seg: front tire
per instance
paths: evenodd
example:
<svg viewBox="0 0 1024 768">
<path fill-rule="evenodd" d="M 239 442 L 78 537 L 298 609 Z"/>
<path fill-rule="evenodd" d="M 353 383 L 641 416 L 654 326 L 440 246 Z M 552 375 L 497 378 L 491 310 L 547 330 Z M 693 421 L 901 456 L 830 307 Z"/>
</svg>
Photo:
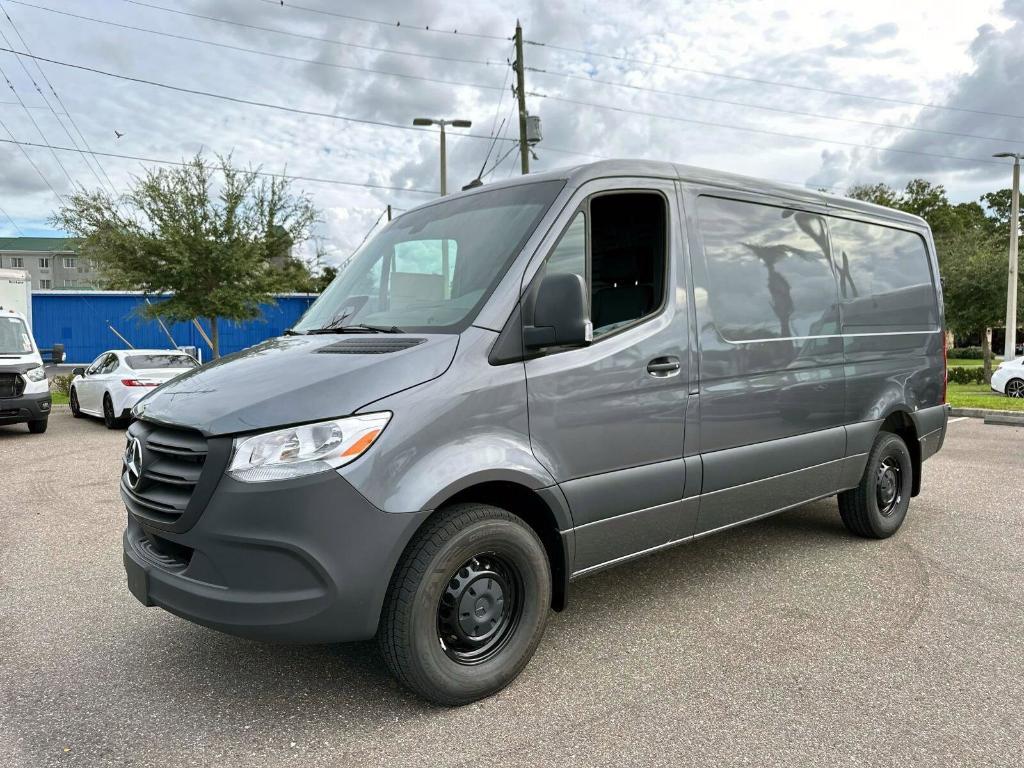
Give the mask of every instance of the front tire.
<svg viewBox="0 0 1024 768">
<path fill-rule="evenodd" d="M 498 507 L 480 504 L 456 504 L 429 519 L 404 552 L 389 586 L 378 634 L 378 643 L 388 669 L 401 683 L 433 703 L 457 707 L 495 694 L 514 680 L 530 660 L 544 632 L 551 602 L 551 574 L 546 552 L 536 533 L 523 520 Z"/>
<path fill-rule="evenodd" d="M 30 433 L 35 434 L 41 434 L 46 432 L 48 425 L 48 418 L 44 418 L 44 419 L 28 421 L 27 426 Z"/>
<path fill-rule="evenodd" d="M 858 536 L 881 539 L 893 535 L 901 526 L 907 514 L 913 485 L 913 466 L 909 450 L 901 437 L 893 433 L 883 431 L 878 434 L 869 455 L 861 481 L 856 488 L 840 493 L 838 497 L 840 515 L 848 530 Z"/>
<path fill-rule="evenodd" d="M 1018 378 L 1014 378 L 1007 382 L 1004 388 L 1005 393 L 1008 397 L 1015 398 L 1024 398 L 1024 380 Z"/>
</svg>

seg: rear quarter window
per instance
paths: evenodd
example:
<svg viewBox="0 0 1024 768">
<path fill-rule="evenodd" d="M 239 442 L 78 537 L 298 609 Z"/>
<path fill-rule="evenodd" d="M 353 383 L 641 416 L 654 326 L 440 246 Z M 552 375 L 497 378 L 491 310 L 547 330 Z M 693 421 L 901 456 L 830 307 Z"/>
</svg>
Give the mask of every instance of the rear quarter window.
<svg viewBox="0 0 1024 768">
<path fill-rule="evenodd" d="M 920 235 L 911 231 L 860 221 L 830 217 L 829 224 L 839 283 L 843 327 L 852 329 L 874 327 L 890 330 L 933 330 L 939 322 L 937 301 L 926 243 Z"/>
</svg>

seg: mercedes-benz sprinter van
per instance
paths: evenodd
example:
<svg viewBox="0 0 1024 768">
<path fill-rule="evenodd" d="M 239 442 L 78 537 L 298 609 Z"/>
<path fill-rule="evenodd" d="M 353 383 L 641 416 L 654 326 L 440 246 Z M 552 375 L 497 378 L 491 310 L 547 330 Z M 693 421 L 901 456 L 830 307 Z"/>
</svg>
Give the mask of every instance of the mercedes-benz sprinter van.
<svg viewBox="0 0 1024 768">
<path fill-rule="evenodd" d="M 514 679 L 534 654 L 550 611 L 566 608 L 570 579 L 834 494 L 844 523 L 855 535 L 882 539 L 898 531 L 921 484 L 923 462 L 942 446 L 947 421 L 942 298 L 932 237 L 924 220 L 898 211 L 762 181 L 663 163 L 612 161 L 522 178 L 446 197 L 401 215 L 372 239 L 287 334 L 183 375 L 140 401 L 127 437 L 120 488 L 129 515 L 123 548 L 129 588 L 138 599 L 210 627 L 248 637 L 303 642 L 378 639 L 385 663 L 405 685 L 436 703 L 461 704 L 492 694 Z"/>
</svg>

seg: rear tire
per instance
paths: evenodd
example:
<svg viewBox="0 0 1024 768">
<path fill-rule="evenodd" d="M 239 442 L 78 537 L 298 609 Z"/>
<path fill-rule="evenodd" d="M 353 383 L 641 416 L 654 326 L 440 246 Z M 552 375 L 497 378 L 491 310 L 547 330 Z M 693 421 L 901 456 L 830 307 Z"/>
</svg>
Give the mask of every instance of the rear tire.
<svg viewBox="0 0 1024 768">
<path fill-rule="evenodd" d="M 83 415 L 81 411 L 76 389 L 73 386 L 70 391 L 69 400 L 69 407 L 74 418 L 81 418 Z"/>
<path fill-rule="evenodd" d="M 405 551 L 392 578 L 386 598 L 377 640 L 387 667 L 402 684 L 428 700 L 446 706 L 463 705 L 494 694 L 514 680 L 530 660 L 544 632 L 551 602 L 551 575 L 545 548 L 535 533 L 523 520 L 500 508 L 474 503 L 452 505 L 427 521 Z"/>
<path fill-rule="evenodd" d="M 30 433 L 35 434 L 41 434 L 46 432 L 48 425 L 48 418 L 44 418 L 44 419 L 28 421 L 27 426 Z"/>
<path fill-rule="evenodd" d="M 117 417 L 114 411 L 112 401 L 109 394 L 104 394 L 102 409 L 104 425 L 109 429 L 117 429 L 123 426 L 123 421 Z"/>
<path fill-rule="evenodd" d="M 840 515 L 848 530 L 858 536 L 881 539 L 893 535 L 901 526 L 907 514 L 913 485 L 913 465 L 909 451 L 903 439 L 896 434 L 882 431 L 878 434 L 869 455 L 861 481 L 856 488 L 840 493 L 838 497 Z"/>
</svg>

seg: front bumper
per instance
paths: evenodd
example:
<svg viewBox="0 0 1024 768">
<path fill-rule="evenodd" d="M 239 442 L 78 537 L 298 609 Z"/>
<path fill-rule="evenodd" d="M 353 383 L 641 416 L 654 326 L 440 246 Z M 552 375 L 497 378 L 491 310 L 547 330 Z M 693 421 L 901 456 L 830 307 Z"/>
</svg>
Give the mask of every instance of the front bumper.
<svg viewBox="0 0 1024 768">
<path fill-rule="evenodd" d="M 386 513 L 377 509 L 334 471 L 295 480 L 250 484 L 223 477 L 197 522 L 184 533 L 172 533 L 149 526 L 130 513 L 123 539 L 124 561 L 130 590 L 144 605 L 156 605 L 188 620 L 229 633 L 259 639 L 293 642 L 332 642 L 369 639 L 375 635 L 384 597 L 397 561 L 425 513 L 405 514 Z"/>
<path fill-rule="evenodd" d="M 49 391 L 37 393 L 28 393 L 12 398 L 0 398 L 0 425 L 12 424 L 45 419 L 48 418 L 51 408 L 51 396 Z"/>
</svg>

